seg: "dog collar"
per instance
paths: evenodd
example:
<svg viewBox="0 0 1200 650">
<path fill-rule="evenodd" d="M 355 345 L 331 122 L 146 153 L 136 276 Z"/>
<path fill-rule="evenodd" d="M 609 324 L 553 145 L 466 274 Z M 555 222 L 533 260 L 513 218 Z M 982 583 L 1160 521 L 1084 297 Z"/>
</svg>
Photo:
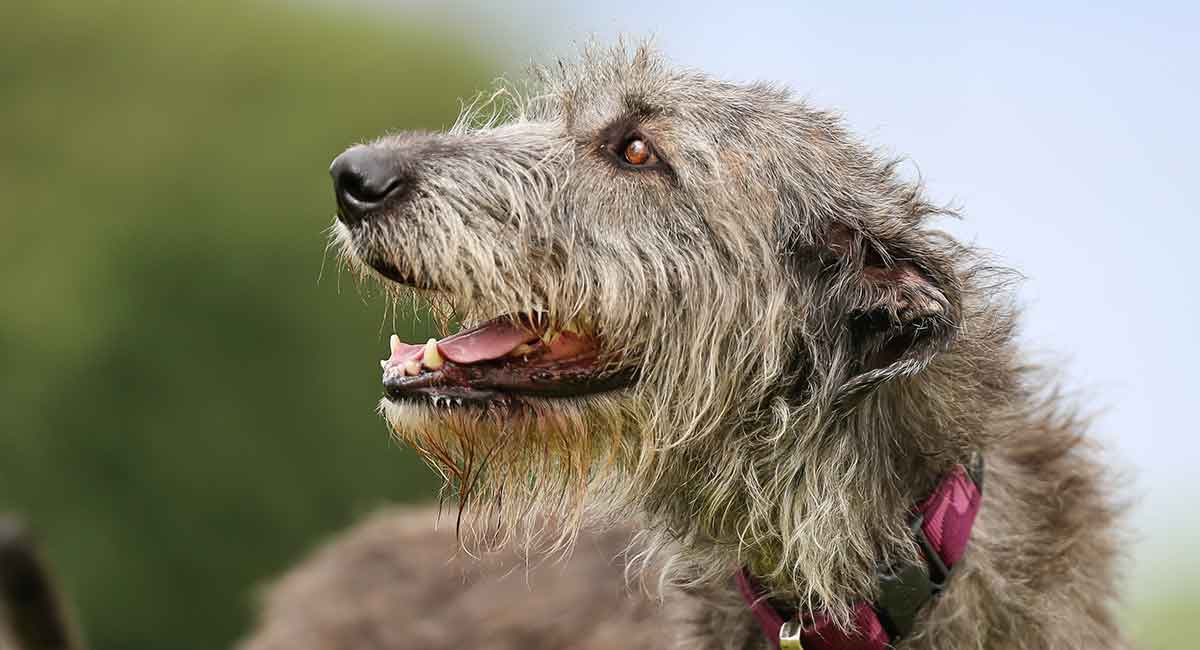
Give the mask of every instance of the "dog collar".
<svg viewBox="0 0 1200 650">
<path fill-rule="evenodd" d="M 932 494 L 914 509 L 910 527 L 925 562 L 904 564 L 879 572 L 880 596 L 875 603 L 860 601 L 853 607 L 853 625 L 851 634 L 841 630 L 827 614 L 822 612 L 800 612 L 788 617 L 765 596 L 764 591 L 744 568 L 736 574 L 739 590 L 772 648 L 780 650 L 885 650 L 909 634 L 921 609 L 940 594 L 965 550 L 982 498 L 983 460 L 977 455 L 970 466 L 956 465 L 940 482 Z"/>
</svg>

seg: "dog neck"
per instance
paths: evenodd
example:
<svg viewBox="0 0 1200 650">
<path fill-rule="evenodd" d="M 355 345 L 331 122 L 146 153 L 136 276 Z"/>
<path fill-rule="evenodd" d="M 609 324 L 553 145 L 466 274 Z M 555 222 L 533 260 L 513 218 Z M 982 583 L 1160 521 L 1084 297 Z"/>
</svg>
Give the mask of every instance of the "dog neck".
<svg viewBox="0 0 1200 650">
<path fill-rule="evenodd" d="M 910 526 L 913 506 L 925 500 L 956 465 L 969 465 L 974 454 L 988 447 L 989 435 L 1011 396 L 1007 391 L 980 391 L 951 382 L 962 375 L 958 367 L 979 362 L 967 352 L 944 355 L 928 367 L 922 377 L 902 379 L 884 386 L 839 420 L 810 426 L 793 420 L 785 433 L 756 445 L 755 437 L 770 426 L 729 431 L 726 440 L 698 449 L 693 457 L 669 468 L 642 501 L 651 530 L 641 536 L 649 545 L 647 555 L 669 555 L 670 582 L 702 591 L 729 589 L 731 573 L 744 566 L 769 598 L 803 611 L 824 611 L 838 626 L 851 627 L 856 617 L 855 604 L 878 592 L 879 568 L 917 562 L 921 557 Z M 696 486 L 684 509 L 678 498 L 680 484 Z M 950 416 L 938 409 L 949 398 L 956 407 Z M 709 476 L 713 479 L 698 484 L 695 476 Z M 993 376 L 1006 376 L 1006 371 L 998 367 Z"/>
<path fill-rule="evenodd" d="M 736 573 L 738 589 L 769 645 L 784 650 L 805 648 L 821 650 L 884 650 L 912 633 L 917 615 L 945 589 L 967 546 L 973 524 L 982 500 L 983 459 L 977 455 L 969 468 L 958 464 L 941 479 L 933 493 L 913 508 L 910 520 L 913 539 L 922 554 L 918 561 L 880 567 L 878 571 L 878 595 L 873 602 L 859 600 L 852 605 L 853 623 L 848 629 L 824 612 L 779 605 L 771 600 L 746 569 Z"/>
</svg>

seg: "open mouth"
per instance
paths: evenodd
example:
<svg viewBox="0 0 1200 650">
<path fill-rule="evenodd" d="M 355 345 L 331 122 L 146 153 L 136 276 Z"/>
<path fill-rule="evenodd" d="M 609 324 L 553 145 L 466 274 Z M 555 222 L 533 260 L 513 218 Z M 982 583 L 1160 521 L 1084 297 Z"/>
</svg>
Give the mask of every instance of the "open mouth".
<svg viewBox="0 0 1200 650">
<path fill-rule="evenodd" d="M 395 334 L 391 338 L 391 356 L 382 362 L 384 387 L 389 400 L 424 399 L 449 405 L 488 404 L 511 402 L 522 397 L 562 398 L 583 396 L 619 389 L 631 383 L 632 371 L 604 358 L 598 338 L 570 325 L 554 331 L 541 314 L 512 314 L 495 318 L 441 339 L 430 339 L 424 344 L 405 344 Z"/>
</svg>

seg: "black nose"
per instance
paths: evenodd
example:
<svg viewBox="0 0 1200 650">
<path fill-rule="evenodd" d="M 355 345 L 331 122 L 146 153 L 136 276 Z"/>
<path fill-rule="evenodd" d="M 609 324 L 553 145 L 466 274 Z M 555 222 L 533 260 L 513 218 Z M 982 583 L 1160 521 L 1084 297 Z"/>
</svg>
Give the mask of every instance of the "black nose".
<svg viewBox="0 0 1200 650">
<path fill-rule="evenodd" d="M 371 213 L 402 193 L 406 187 L 406 181 L 401 169 L 396 153 L 368 146 L 357 146 L 347 150 L 336 158 L 331 165 L 330 170 L 339 207 L 338 219 L 347 225 L 353 225 L 369 217 Z"/>
</svg>

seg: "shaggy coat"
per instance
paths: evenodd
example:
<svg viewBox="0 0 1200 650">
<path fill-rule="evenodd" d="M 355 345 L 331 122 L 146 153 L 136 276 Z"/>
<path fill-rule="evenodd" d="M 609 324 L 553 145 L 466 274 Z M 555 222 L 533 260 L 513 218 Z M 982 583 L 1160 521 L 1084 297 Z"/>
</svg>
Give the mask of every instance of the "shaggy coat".
<svg viewBox="0 0 1200 650">
<path fill-rule="evenodd" d="M 603 345 L 607 376 L 631 377 L 623 388 L 570 397 L 526 397 L 501 407 L 385 399 L 381 408 L 396 432 L 443 471 L 466 513 L 464 541 L 566 549 L 584 525 L 634 520 L 633 566 L 649 567 L 664 599 L 689 613 L 669 635 L 654 621 L 662 647 L 747 649 L 767 647 L 732 584 L 733 572 L 744 566 L 778 601 L 827 614 L 849 626 L 851 603 L 877 596 L 879 569 L 918 558 L 907 515 L 951 467 L 982 453 L 987 469 L 983 504 L 967 551 L 944 594 L 923 612 L 901 649 L 1098 649 L 1126 647 L 1113 619 L 1119 512 L 1109 478 L 1073 409 L 1060 399 L 1053 380 L 1019 352 L 1009 272 L 935 227 L 934 217 L 948 215 L 890 160 L 852 138 L 838 119 L 769 84 L 733 84 L 669 66 L 649 50 L 595 49 L 540 72 L 532 87 L 504 90 L 472 107 L 449 133 L 389 135 L 367 145 L 405 170 L 405 196 L 359 222 L 340 221 L 335 230 L 349 263 L 403 297 L 415 293 L 451 322 L 477 323 L 501 314 L 539 313 L 556 327 L 586 331 Z M 305 616 L 327 605 L 317 588 L 311 601 L 290 600 L 295 611 L 268 610 L 270 617 Z M 565 613 L 578 621 L 617 609 Z M 413 594 L 418 612 L 431 595 Z"/>
</svg>

